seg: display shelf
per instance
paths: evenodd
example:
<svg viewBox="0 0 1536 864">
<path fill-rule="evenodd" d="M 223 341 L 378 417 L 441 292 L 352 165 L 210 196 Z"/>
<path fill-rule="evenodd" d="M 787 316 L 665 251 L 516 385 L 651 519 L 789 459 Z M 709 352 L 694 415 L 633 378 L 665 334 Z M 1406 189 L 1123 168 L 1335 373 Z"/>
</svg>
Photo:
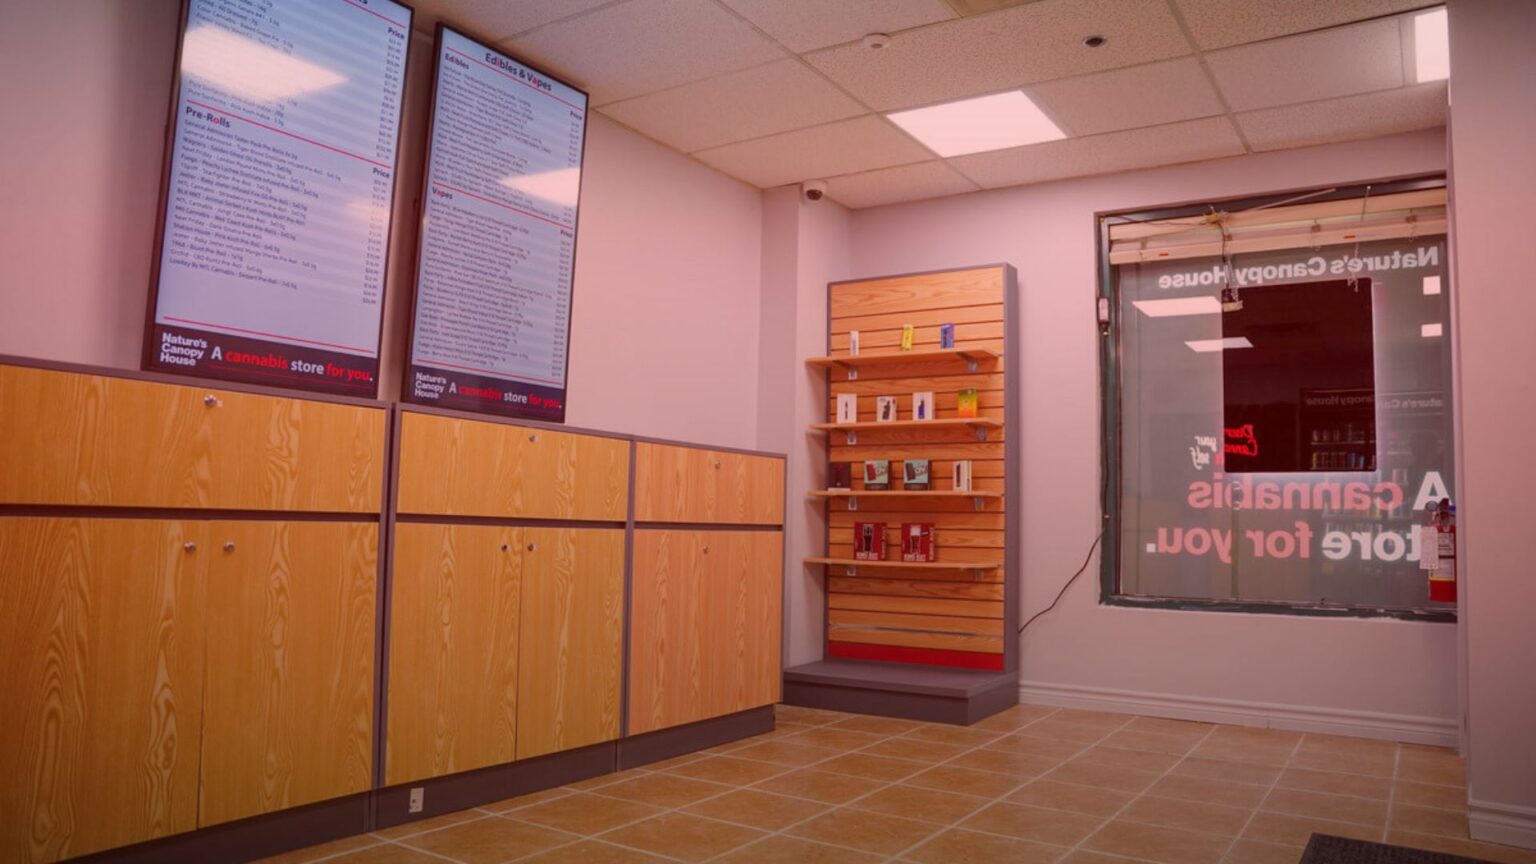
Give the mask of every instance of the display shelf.
<svg viewBox="0 0 1536 864">
<path fill-rule="evenodd" d="M 849 423 L 811 423 L 809 429 L 820 432 L 842 431 L 848 444 L 857 444 L 859 431 L 919 430 L 937 428 L 969 428 L 974 430 L 978 441 L 988 441 L 988 430 L 1001 428 L 1004 424 L 1000 420 L 978 417 L 960 418 L 938 418 L 927 420 L 867 421 Z"/>
<path fill-rule="evenodd" d="M 905 499 L 916 498 L 968 498 L 972 500 L 976 510 L 982 510 L 987 499 L 1001 499 L 1004 493 L 998 491 L 978 490 L 876 490 L 833 489 L 835 490 L 814 490 L 809 493 L 809 497 L 830 499 L 843 498 L 848 500 L 848 510 L 853 511 L 858 510 L 858 499 L 862 497 L 871 497 Z"/>
<path fill-rule="evenodd" d="M 975 562 L 911 562 L 892 560 L 866 560 L 846 558 L 814 557 L 806 557 L 804 563 L 842 567 L 846 568 L 849 575 L 855 575 L 856 568 L 867 567 L 882 569 L 910 569 L 930 571 L 984 571 L 997 569 L 1003 566 L 1003 561 Z"/>
<path fill-rule="evenodd" d="M 858 369 L 894 365 L 927 362 L 940 362 L 948 360 L 959 360 L 965 362 L 967 370 L 973 373 L 979 371 L 982 363 L 994 363 L 1002 356 L 996 350 L 981 348 L 958 348 L 938 350 L 894 352 L 843 356 L 828 356 L 807 358 L 806 365 L 815 367 L 844 369 L 847 374 L 847 380 L 858 380 Z"/>
</svg>

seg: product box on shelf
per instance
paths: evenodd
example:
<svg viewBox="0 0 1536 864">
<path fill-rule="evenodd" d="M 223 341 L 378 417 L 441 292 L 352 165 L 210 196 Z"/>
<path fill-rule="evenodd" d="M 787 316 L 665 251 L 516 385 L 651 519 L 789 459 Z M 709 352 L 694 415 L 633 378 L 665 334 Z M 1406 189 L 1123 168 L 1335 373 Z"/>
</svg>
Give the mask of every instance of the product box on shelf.
<svg viewBox="0 0 1536 864">
<path fill-rule="evenodd" d="M 934 523 L 902 523 L 902 560 L 906 562 L 931 562 L 936 560 L 936 545 L 934 541 Z"/>
<path fill-rule="evenodd" d="M 854 558 L 858 560 L 869 560 L 874 561 L 885 560 L 885 536 L 886 526 L 881 523 L 855 522 L 853 526 L 854 538 Z"/>
</svg>

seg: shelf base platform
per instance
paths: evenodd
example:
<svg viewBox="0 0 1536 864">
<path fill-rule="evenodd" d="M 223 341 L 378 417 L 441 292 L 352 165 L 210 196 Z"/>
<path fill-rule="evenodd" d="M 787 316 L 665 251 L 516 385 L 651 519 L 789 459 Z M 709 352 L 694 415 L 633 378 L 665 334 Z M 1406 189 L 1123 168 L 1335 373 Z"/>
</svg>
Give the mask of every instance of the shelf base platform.
<svg viewBox="0 0 1536 864">
<path fill-rule="evenodd" d="M 783 702 L 790 705 L 960 725 L 971 725 L 1018 703 L 1018 674 L 860 660 L 829 659 L 789 668 L 784 671 Z"/>
</svg>

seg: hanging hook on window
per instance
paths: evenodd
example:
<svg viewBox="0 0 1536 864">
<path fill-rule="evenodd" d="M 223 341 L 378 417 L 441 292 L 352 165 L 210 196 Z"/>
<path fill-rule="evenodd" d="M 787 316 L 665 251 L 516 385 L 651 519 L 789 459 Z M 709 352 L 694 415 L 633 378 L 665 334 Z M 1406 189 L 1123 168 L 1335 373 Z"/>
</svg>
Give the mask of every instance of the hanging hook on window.
<svg viewBox="0 0 1536 864">
<path fill-rule="evenodd" d="M 1362 231 L 1356 230 L 1356 241 L 1353 252 L 1348 283 L 1352 290 L 1358 291 L 1359 250 L 1362 238 Z M 1366 185 L 1362 201 L 1359 221 L 1363 224 L 1366 217 L 1368 202 L 1372 187 L 1370 185 Z"/>
</svg>

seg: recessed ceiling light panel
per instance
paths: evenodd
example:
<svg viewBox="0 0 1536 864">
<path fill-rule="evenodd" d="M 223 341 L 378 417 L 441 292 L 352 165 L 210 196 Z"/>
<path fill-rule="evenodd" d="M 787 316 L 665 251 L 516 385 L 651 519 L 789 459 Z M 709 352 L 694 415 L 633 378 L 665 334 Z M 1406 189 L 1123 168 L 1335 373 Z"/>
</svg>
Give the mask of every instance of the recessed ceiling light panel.
<svg viewBox="0 0 1536 864">
<path fill-rule="evenodd" d="M 1066 134 L 1021 91 L 1008 92 L 887 114 L 891 120 L 941 157 L 949 157 L 1020 146 L 1065 138 Z"/>
<path fill-rule="evenodd" d="M 1245 337 L 1185 341 L 1186 345 L 1195 352 L 1203 353 L 1237 349 L 1252 348 L 1252 343 Z"/>
<path fill-rule="evenodd" d="M 1153 318 L 1208 314 L 1218 314 L 1222 311 L 1220 302 L 1212 295 L 1200 295 L 1192 297 L 1132 301 L 1133 306 L 1145 315 Z"/>
<path fill-rule="evenodd" d="M 1449 56 L 1447 10 L 1442 7 L 1436 10 L 1413 16 L 1415 59 L 1415 81 L 1422 83 L 1449 79 Z"/>
</svg>

